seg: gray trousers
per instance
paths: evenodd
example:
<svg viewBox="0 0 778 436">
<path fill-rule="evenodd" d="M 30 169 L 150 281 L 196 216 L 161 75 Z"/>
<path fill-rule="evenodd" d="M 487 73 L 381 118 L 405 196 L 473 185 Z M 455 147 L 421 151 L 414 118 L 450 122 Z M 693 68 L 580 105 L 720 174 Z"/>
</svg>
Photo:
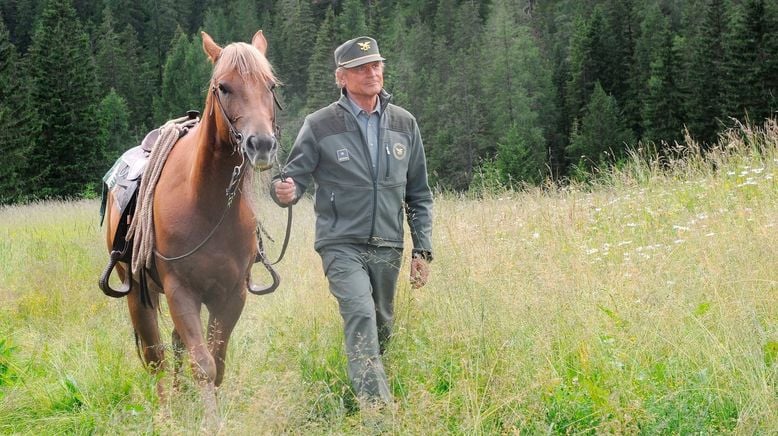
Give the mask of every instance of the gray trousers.
<svg viewBox="0 0 778 436">
<path fill-rule="evenodd" d="M 381 360 L 381 356 L 391 335 L 393 318 L 395 291 L 402 259 L 402 249 L 358 244 L 340 244 L 325 247 L 320 250 L 324 271 L 328 279 L 330 292 L 336 297 L 344 324 L 345 341 L 348 360 L 348 375 L 358 400 L 372 402 L 378 401 L 388 403 L 392 401 L 386 374 Z"/>
</svg>

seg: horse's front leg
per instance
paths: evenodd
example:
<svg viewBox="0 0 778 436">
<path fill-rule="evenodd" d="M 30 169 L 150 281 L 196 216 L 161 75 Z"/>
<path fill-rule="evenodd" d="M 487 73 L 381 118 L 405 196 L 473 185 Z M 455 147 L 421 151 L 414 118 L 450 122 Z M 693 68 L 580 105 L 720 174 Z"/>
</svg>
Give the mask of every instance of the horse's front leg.
<svg viewBox="0 0 778 436">
<path fill-rule="evenodd" d="M 209 349 L 215 361 L 217 372 L 216 370 L 215 387 L 220 386 L 223 380 L 225 368 L 226 354 L 229 341 L 232 332 L 240 316 L 245 305 L 246 295 L 246 291 L 242 286 L 234 291 L 234 297 L 226 298 L 208 306 L 209 311 L 208 336 Z"/>
<path fill-rule="evenodd" d="M 189 353 L 192 373 L 200 388 L 204 407 L 204 418 L 203 425 L 208 432 L 216 432 L 220 426 L 220 421 L 215 393 L 216 365 L 204 339 L 200 320 L 201 300 L 188 289 L 180 287 L 174 287 L 166 286 L 166 295 L 170 312 L 176 330 Z"/>
</svg>

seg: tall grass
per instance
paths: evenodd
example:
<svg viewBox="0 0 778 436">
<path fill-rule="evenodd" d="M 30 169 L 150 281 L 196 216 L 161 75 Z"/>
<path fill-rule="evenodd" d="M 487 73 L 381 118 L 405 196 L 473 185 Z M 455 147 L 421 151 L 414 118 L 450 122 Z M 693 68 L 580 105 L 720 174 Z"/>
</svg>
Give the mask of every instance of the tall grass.
<svg viewBox="0 0 778 436">
<path fill-rule="evenodd" d="M 731 132 L 705 160 L 692 148 L 677 159 L 659 159 L 637 153 L 631 163 L 605 174 L 594 184 L 490 193 L 477 198 L 445 196 L 436 199 L 434 277 L 424 289 L 413 290 L 403 282 L 398 291 L 395 336 L 385 360 L 399 408 L 386 430 L 395 434 L 596 433 L 688 434 L 697 433 L 768 434 L 778 428 L 778 189 L 778 128 L 772 123 Z M 124 302 L 102 296 L 95 283 L 106 260 L 95 201 L 45 203 L 0 209 L 0 432 L 25 434 L 188 433 L 198 431 L 202 416 L 191 380 L 164 405 L 154 395 L 155 380 L 144 372 L 137 357 Z M 346 378 L 340 318 L 312 245 L 314 219 L 309 201 L 296 206 L 294 230 L 287 258 L 279 265 L 283 286 L 271 296 L 251 296 L 230 344 L 225 382 L 218 395 L 226 433 L 360 434 L 365 432 Z M 285 213 L 268 202 L 263 221 L 277 235 L 284 226 Z M 161 317 L 166 336 L 172 324 L 163 309 Z"/>
</svg>

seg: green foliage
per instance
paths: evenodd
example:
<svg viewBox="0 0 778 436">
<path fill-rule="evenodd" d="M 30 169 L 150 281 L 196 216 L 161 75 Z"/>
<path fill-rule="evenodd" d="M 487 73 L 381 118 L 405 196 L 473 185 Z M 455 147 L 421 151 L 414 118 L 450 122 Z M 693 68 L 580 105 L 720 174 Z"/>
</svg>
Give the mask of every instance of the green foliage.
<svg viewBox="0 0 778 436">
<path fill-rule="evenodd" d="M 14 354 L 18 351 L 18 347 L 14 346 L 10 341 L 4 338 L 0 338 L 0 388 L 7 385 L 11 384 L 14 380 L 16 376 L 16 370 L 14 362 Z M 0 399 L 2 396 L 2 390 L 0 390 Z"/>
<path fill-rule="evenodd" d="M 99 128 L 98 140 L 100 143 L 105 144 L 103 162 L 103 167 L 107 170 L 120 155 L 129 148 L 134 145 L 130 134 L 129 117 L 129 111 L 125 100 L 112 89 L 102 100 L 98 107 L 97 114 L 98 130 Z"/>
<path fill-rule="evenodd" d="M 26 192 L 25 169 L 24 165 L 37 132 L 38 122 L 37 114 L 30 103 L 30 94 L 27 82 L 21 79 L 24 75 L 19 72 L 26 72 L 26 66 L 19 57 L 15 47 L 9 40 L 9 34 L 0 18 L 0 83 L 4 84 L 0 89 L 0 154 L 4 157 L 0 163 L 0 204 L 5 204 L 23 200 Z"/>
<path fill-rule="evenodd" d="M 49 161 L 29 154 L 34 142 L 51 142 L 49 125 L 93 124 L 95 117 L 38 104 L 47 92 L 62 105 L 96 106 L 112 89 L 126 101 L 131 144 L 168 117 L 201 105 L 200 71 L 165 71 L 168 64 L 181 66 L 180 35 L 199 40 L 198 30 L 205 30 L 221 43 L 247 40 L 261 27 L 270 41 L 268 56 L 284 86 L 279 93 L 286 109 L 279 117 L 290 143 L 306 114 L 334 100 L 332 50 L 344 40 L 364 33 L 377 38 L 386 61 L 385 83 L 395 102 L 416 115 L 425 141 L 433 183 L 445 189 L 467 190 L 479 161 L 497 161 L 498 145 L 517 144 L 505 139 L 512 128 L 524 144 L 515 155 L 500 158 L 519 162 L 525 146 L 530 152 L 532 174 L 546 173 L 557 181 L 587 168 L 568 163 L 567 151 L 578 133 L 596 82 L 615 100 L 632 137 L 659 145 L 685 141 L 685 131 L 707 151 L 723 130 L 748 118 L 759 123 L 778 109 L 778 4 L 764 0 L 657 0 L 547 1 L 505 0 L 467 2 L 444 0 L 434 2 L 385 0 L 328 2 L 231 0 L 222 2 L 199 0 L 70 0 L 81 29 L 72 35 L 87 33 L 93 60 L 82 59 L 80 70 L 96 67 L 95 78 L 79 79 L 76 88 L 95 87 L 87 99 L 78 90 L 54 92 L 65 83 L 52 71 L 38 68 L 41 56 L 50 57 L 49 68 L 68 65 L 51 52 L 33 47 L 32 40 L 50 1 L 0 1 L 0 14 L 7 30 L 4 39 L 14 46 L 17 53 L 2 60 L 7 71 L 20 71 L 3 82 L 8 84 L 0 102 L 0 146 L 9 159 L 0 166 L 0 203 L 18 202 L 41 196 L 77 195 L 88 188 L 72 186 L 66 195 L 44 185 L 67 186 Z M 92 144 L 100 155 L 101 144 Z"/>
<path fill-rule="evenodd" d="M 607 94 L 597 82 L 580 124 L 573 132 L 571 142 L 567 150 L 569 159 L 573 162 L 578 162 L 578 167 L 588 169 L 605 164 L 614 163 L 625 155 L 626 150 L 634 141 L 631 133 L 627 127 L 614 97 Z"/>
<path fill-rule="evenodd" d="M 101 178 L 99 167 L 103 144 L 96 142 L 94 132 L 96 124 L 95 113 L 97 102 L 97 92 L 95 70 L 87 36 L 83 31 L 69 0 L 48 0 L 29 51 L 30 68 L 32 83 L 32 102 L 38 113 L 46 115 L 40 118 L 41 129 L 30 152 L 29 165 L 26 177 L 31 187 L 29 195 L 36 197 L 66 197 L 80 194 L 85 183 Z"/>
<path fill-rule="evenodd" d="M 337 40 L 334 23 L 335 17 L 332 8 L 328 8 L 324 19 L 317 34 L 316 41 L 308 70 L 309 75 L 307 85 L 308 92 L 305 109 L 305 113 L 310 113 L 336 100 L 339 96 L 333 73 L 335 69 L 333 54 Z"/>
<path fill-rule="evenodd" d="M 181 117 L 189 110 L 201 110 L 205 99 L 212 67 L 206 55 L 203 50 L 200 38 L 191 39 L 179 29 L 178 35 L 166 61 L 160 97 L 154 100 L 156 125 L 160 125 L 170 119 Z"/>
</svg>

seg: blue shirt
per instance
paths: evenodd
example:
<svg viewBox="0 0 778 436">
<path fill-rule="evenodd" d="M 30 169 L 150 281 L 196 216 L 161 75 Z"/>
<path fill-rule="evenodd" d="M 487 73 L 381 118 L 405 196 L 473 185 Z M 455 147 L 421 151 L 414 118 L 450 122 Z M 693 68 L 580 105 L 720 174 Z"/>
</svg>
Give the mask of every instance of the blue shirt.
<svg viewBox="0 0 778 436">
<path fill-rule="evenodd" d="M 367 142 L 373 168 L 376 167 L 379 154 L 378 133 L 378 124 L 381 110 L 380 99 L 376 99 L 376 105 L 372 112 L 369 114 L 364 110 L 355 102 L 349 96 L 348 100 L 350 104 L 350 112 L 354 115 L 357 120 L 363 137 Z"/>
</svg>

